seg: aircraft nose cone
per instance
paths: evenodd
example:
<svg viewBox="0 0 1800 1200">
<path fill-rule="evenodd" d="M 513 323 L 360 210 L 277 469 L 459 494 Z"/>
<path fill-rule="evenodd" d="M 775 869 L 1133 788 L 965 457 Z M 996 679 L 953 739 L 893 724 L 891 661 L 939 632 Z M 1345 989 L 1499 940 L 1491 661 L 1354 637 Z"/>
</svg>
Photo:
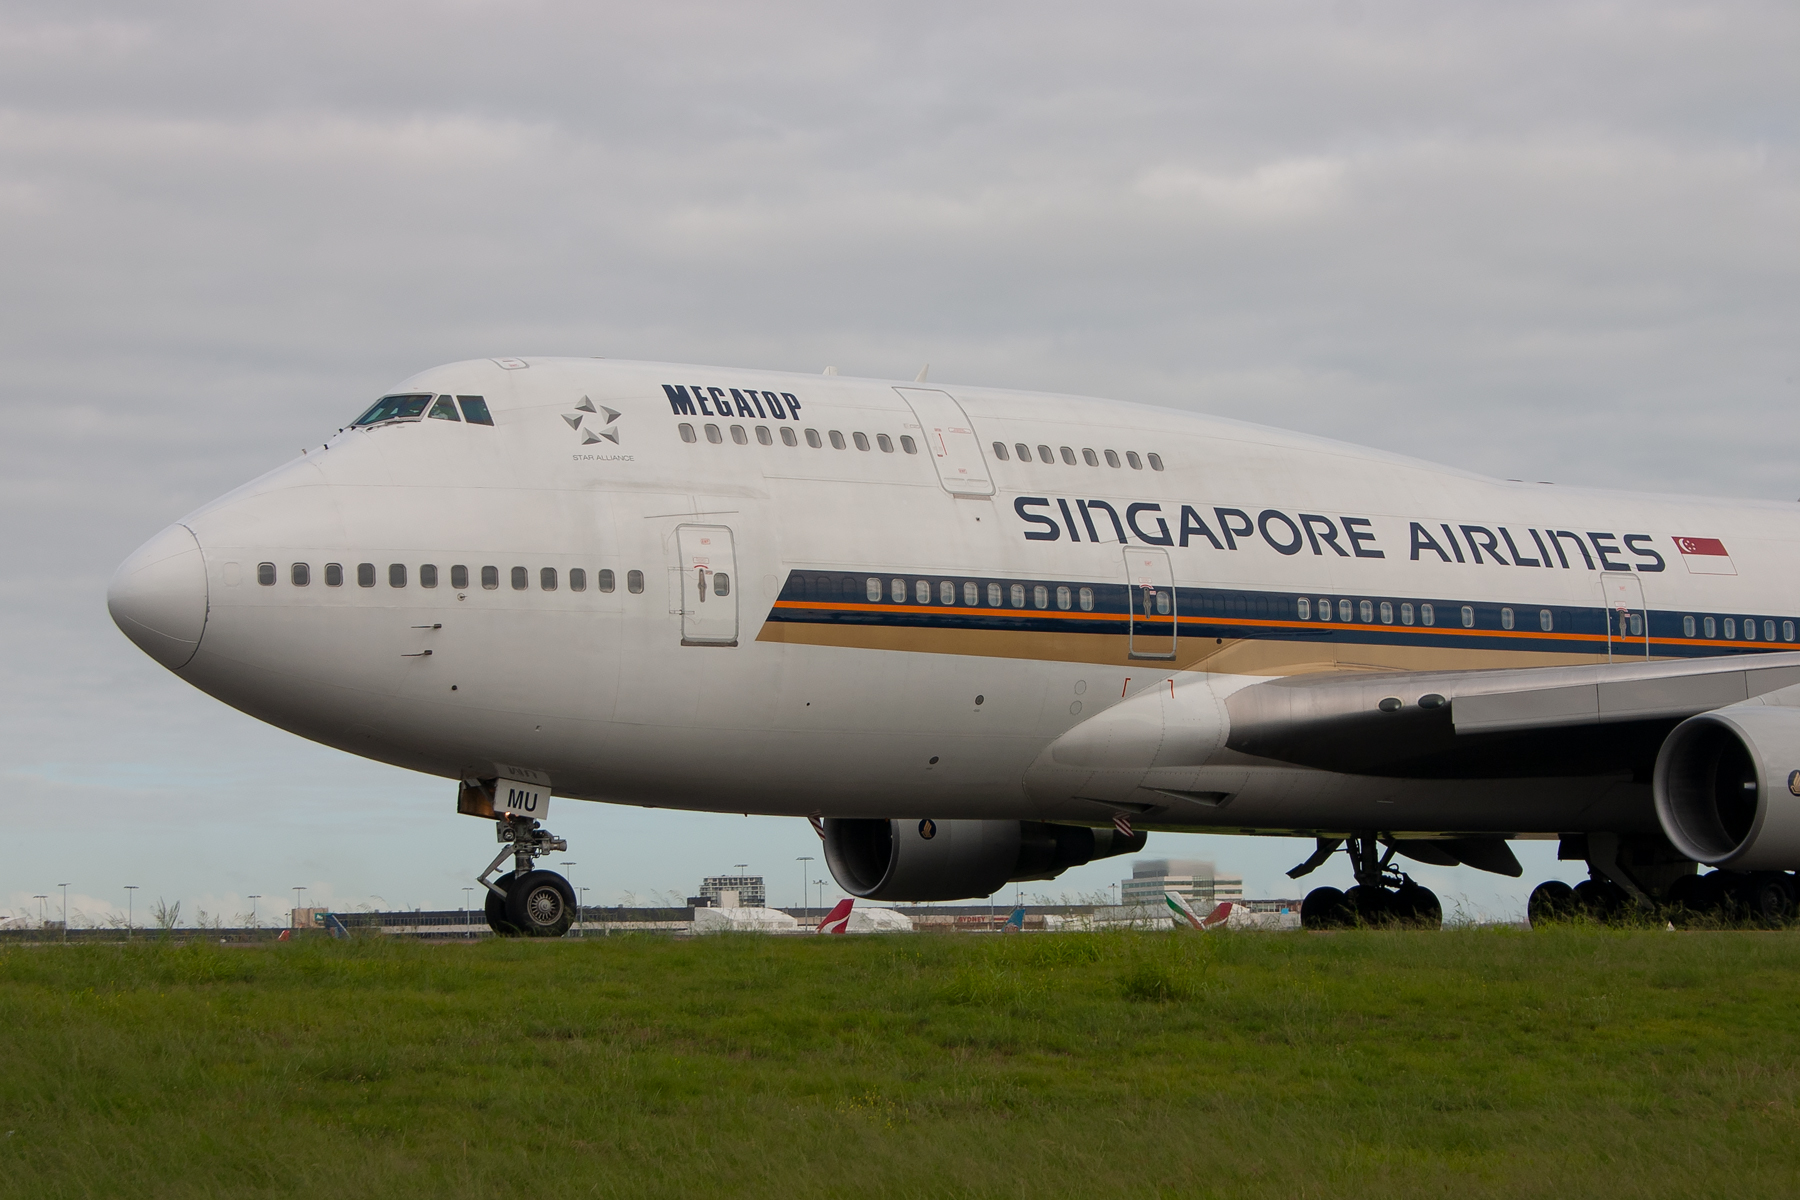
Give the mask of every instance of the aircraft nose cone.
<svg viewBox="0 0 1800 1200">
<path fill-rule="evenodd" d="M 119 567 L 108 588 L 108 610 L 120 630 L 149 656 L 172 670 L 179 670 L 195 655 L 205 624 L 209 605 L 205 564 L 197 539 L 187 527 L 176 523 L 163 530 L 138 549 Z"/>
</svg>

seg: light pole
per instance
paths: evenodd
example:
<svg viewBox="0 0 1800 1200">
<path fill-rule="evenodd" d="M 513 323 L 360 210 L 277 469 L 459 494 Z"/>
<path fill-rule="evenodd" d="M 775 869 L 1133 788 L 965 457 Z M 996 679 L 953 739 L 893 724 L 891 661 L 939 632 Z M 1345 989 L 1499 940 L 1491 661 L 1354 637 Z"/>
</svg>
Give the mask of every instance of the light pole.
<svg viewBox="0 0 1800 1200">
<path fill-rule="evenodd" d="M 578 936 L 584 937 L 584 927 L 581 923 L 581 917 L 582 911 L 585 907 L 585 893 L 589 888 L 582 887 L 577 889 L 578 893 L 578 905 L 577 914 Z"/>
<path fill-rule="evenodd" d="M 802 871 L 802 891 L 803 919 L 810 922 L 810 907 L 806 905 L 805 894 L 809 870 L 804 864 L 815 861 L 814 856 L 802 856 L 796 859 L 803 864 Z"/>
<path fill-rule="evenodd" d="M 251 927 L 253 931 L 259 928 L 259 924 L 257 914 L 257 902 L 261 896 L 257 894 L 253 894 L 248 897 L 252 900 L 253 905 L 252 912 L 252 920 Z"/>
<path fill-rule="evenodd" d="M 462 890 L 465 898 L 463 908 L 465 932 L 465 937 L 473 937 L 473 933 L 469 928 L 471 921 L 470 909 L 471 905 L 470 894 L 474 888 L 465 886 Z"/>
<path fill-rule="evenodd" d="M 63 923 L 61 940 L 66 943 L 68 939 L 68 920 L 67 883 L 62 883 L 58 885 L 62 890 Z"/>
<path fill-rule="evenodd" d="M 35 894 L 33 898 L 39 900 L 40 930 L 47 922 L 47 894 Z"/>
<path fill-rule="evenodd" d="M 815 879 L 814 882 L 817 886 L 819 890 L 819 902 L 818 906 L 823 911 L 824 907 L 823 902 L 823 889 L 825 885 L 825 880 L 821 879 Z"/>
<path fill-rule="evenodd" d="M 301 906 L 301 896 L 304 889 L 304 885 L 297 885 L 292 888 L 296 893 L 296 898 L 294 910 L 290 917 L 290 927 L 297 927 L 298 918 L 298 911 Z"/>
<path fill-rule="evenodd" d="M 128 907 L 127 940 L 130 941 L 132 932 L 135 892 L 140 885 L 124 885 L 128 893 Z"/>
<path fill-rule="evenodd" d="M 577 900 L 576 925 L 578 937 L 582 936 L 581 911 L 581 906 L 579 896 L 579 889 L 577 889 L 578 893 Z M 578 867 L 578 863 L 567 860 L 559 860 L 562 865 L 566 868 Z"/>
</svg>

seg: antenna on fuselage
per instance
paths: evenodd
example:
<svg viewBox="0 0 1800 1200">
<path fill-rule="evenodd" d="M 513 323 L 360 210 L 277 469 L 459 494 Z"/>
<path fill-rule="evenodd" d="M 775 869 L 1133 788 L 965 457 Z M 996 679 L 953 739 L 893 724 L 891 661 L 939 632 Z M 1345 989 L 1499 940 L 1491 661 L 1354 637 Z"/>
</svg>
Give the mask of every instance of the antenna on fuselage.
<svg viewBox="0 0 1800 1200">
<path fill-rule="evenodd" d="M 838 375 L 838 369 L 834 366 L 829 365 L 823 369 L 822 374 L 826 376 L 834 376 Z"/>
<path fill-rule="evenodd" d="M 916 376 L 915 381 L 921 383 L 926 382 L 929 369 L 929 363 L 925 363 L 921 368 Z"/>
</svg>

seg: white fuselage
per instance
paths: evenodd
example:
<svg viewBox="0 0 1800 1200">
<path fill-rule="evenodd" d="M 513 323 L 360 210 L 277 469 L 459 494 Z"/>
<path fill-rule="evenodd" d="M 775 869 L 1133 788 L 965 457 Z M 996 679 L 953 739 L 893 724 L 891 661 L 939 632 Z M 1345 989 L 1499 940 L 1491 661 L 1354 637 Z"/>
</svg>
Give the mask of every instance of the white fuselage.
<svg viewBox="0 0 1800 1200">
<path fill-rule="evenodd" d="M 1796 517 L 1789 506 L 1601 492 L 1499 481 L 1309 437 L 1132 404 L 1008 391 L 588 359 L 468 361 L 420 373 L 394 392 L 483 397 L 495 423 L 425 418 L 354 428 L 190 515 L 123 567 L 113 597 L 123 627 L 191 684 L 252 715 L 333 747 L 444 777 L 487 778 L 507 764 L 544 772 L 559 797 L 744 813 L 1108 820 L 1108 802 L 1159 768 L 1125 763 L 1125 783 L 1049 753 L 1059 737 L 1122 701 L 1155 690 L 1202 688 L 1218 698 L 1270 676 L 1319 671 L 1525 666 L 1794 648 Z M 1226 750 L 1222 702 L 1215 728 L 1197 732 L 1210 751 L 1165 768 L 1157 788 L 1231 795 L 1229 806 L 1138 810 L 1166 825 L 1272 831 L 1375 827 L 1542 831 L 1655 827 L 1644 782 L 1618 777 L 1448 782 L 1343 776 L 1261 762 Z"/>
</svg>

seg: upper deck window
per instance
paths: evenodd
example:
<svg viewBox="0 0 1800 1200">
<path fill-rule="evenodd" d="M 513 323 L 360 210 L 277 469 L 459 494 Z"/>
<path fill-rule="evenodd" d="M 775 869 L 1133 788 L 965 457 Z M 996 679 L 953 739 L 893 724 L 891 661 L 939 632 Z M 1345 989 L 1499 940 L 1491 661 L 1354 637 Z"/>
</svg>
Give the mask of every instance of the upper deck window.
<svg viewBox="0 0 1800 1200">
<path fill-rule="evenodd" d="M 467 422 L 492 426 L 494 423 L 485 399 L 481 396 L 461 395 L 457 397 Z"/>
<path fill-rule="evenodd" d="M 396 421 L 419 420 L 434 396 L 428 394 L 403 394 L 383 397 L 354 422 L 352 426 L 367 426 Z"/>
<path fill-rule="evenodd" d="M 450 395 L 439 396 L 428 413 L 429 418 L 460 422 L 454 401 Z"/>
</svg>

